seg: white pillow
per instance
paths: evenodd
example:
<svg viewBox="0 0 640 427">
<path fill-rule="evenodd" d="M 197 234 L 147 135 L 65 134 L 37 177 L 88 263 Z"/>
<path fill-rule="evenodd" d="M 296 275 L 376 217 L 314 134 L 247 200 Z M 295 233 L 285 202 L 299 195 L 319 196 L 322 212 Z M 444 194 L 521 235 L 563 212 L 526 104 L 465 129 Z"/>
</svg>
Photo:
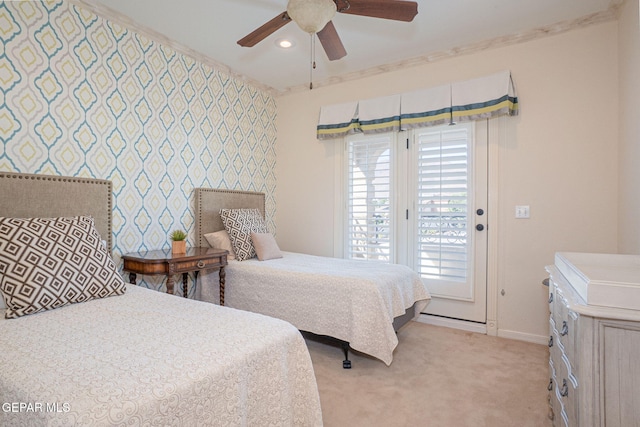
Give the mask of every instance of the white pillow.
<svg viewBox="0 0 640 427">
<path fill-rule="evenodd" d="M 227 250 L 229 253 L 227 257 L 228 260 L 235 260 L 235 254 L 228 232 L 225 230 L 220 230 L 220 231 L 204 234 L 204 237 L 211 247 L 216 248 Z"/>
<path fill-rule="evenodd" d="M 251 237 L 258 259 L 261 261 L 273 259 L 282 258 L 283 256 L 280 250 L 274 237 L 271 233 L 258 233 L 252 232 Z"/>
</svg>

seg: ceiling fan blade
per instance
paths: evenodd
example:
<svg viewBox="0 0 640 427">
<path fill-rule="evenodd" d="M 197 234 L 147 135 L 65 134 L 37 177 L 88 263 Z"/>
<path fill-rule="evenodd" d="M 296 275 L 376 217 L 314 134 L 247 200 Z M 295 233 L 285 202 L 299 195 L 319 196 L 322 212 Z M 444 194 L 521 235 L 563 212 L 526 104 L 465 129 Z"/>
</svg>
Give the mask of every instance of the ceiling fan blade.
<svg viewBox="0 0 640 427">
<path fill-rule="evenodd" d="M 417 6 L 417 2 L 412 1 L 390 0 L 334 0 L 337 6 L 337 11 L 342 13 L 401 21 L 410 22 L 418 14 Z"/>
<path fill-rule="evenodd" d="M 346 55 L 346 51 L 337 32 L 333 24 L 330 20 L 323 29 L 317 33 L 317 35 L 328 57 L 331 61 L 340 59 Z"/>
<path fill-rule="evenodd" d="M 287 12 L 283 12 L 246 36 L 237 42 L 240 46 L 247 47 L 251 47 L 255 45 L 291 21 L 291 19 Z"/>
</svg>

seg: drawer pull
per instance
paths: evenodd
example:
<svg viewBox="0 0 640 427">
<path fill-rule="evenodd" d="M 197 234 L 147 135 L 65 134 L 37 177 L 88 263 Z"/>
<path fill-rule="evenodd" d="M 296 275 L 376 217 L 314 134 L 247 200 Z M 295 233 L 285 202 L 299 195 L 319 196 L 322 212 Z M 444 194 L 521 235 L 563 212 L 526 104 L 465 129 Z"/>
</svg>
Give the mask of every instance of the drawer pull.
<svg viewBox="0 0 640 427">
<path fill-rule="evenodd" d="M 198 262 L 197 260 L 196 266 L 201 269 L 205 267 L 205 265 L 206 265 L 204 261 L 200 260 Z"/>
<path fill-rule="evenodd" d="M 553 336 L 550 336 L 549 342 L 548 343 L 548 347 L 551 347 L 549 348 L 553 347 Z"/>
<path fill-rule="evenodd" d="M 554 380 L 550 379 L 547 389 L 549 390 L 547 391 L 551 391 L 553 388 L 553 381 Z"/>
<path fill-rule="evenodd" d="M 568 387 L 567 380 L 565 379 L 563 379 L 563 384 L 561 389 L 560 394 L 562 397 L 567 397 L 568 395 Z"/>
<path fill-rule="evenodd" d="M 568 325 L 566 321 L 563 321 L 561 333 L 562 336 L 566 336 L 568 333 Z"/>
<path fill-rule="evenodd" d="M 548 302 L 551 303 L 552 303 L 554 299 L 553 294 L 554 293 L 550 293 Z"/>
</svg>

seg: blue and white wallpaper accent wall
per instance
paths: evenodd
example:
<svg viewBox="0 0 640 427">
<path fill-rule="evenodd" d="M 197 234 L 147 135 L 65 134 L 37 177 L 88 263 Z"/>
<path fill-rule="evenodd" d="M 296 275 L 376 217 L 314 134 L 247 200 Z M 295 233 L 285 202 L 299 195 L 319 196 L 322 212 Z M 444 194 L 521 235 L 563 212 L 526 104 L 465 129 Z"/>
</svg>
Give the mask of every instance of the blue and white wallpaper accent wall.
<svg viewBox="0 0 640 427">
<path fill-rule="evenodd" d="M 168 235 L 176 227 L 189 231 L 189 244 L 194 242 L 193 191 L 195 187 L 229 188 L 265 192 L 267 196 L 267 222 L 273 231 L 275 176 L 276 103 L 272 95 L 124 27 L 65 1 L 0 1 L 0 170 L 20 172 L 100 178 L 114 181 L 114 256 L 133 251 L 169 248 Z M 160 287 L 161 281 L 153 281 L 149 286 Z"/>
</svg>

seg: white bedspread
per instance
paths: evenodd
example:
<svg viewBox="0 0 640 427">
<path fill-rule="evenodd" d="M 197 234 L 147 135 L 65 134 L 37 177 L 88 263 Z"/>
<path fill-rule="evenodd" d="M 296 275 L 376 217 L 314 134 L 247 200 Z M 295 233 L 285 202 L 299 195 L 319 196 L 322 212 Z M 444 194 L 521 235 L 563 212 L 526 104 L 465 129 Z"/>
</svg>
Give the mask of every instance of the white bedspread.
<svg viewBox="0 0 640 427">
<path fill-rule="evenodd" d="M 125 295 L 82 303 L 16 319 L 0 321 L 0 426 L 117 426 L 260 426 L 322 426 L 319 397 L 312 365 L 304 340 L 296 328 L 286 322 L 268 317 L 172 296 L 130 285 Z"/>
<path fill-rule="evenodd" d="M 406 309 L 417 303 L 418 312 L 426 306 L 430 297 L 419 276 L 408 267 L 400 265 L 322 257 L 283 251 L 284 258 L 265 261 L 254 259 L 242 261 L 230 261 L 226 269 L 225 305 L 232 307 L 264 314 L 286 320 L 301 330 L 333 337 L 350 343 L 351 348 L 378 358 L 388 365 L 392 362 L 394 350 L 398 343 L 392 324 L 393 318 L 405 314 Z M 200 275 L 197 298 L 211 302 L 218 302 L 218 271 L 210 271 Z"/>
</svg>

